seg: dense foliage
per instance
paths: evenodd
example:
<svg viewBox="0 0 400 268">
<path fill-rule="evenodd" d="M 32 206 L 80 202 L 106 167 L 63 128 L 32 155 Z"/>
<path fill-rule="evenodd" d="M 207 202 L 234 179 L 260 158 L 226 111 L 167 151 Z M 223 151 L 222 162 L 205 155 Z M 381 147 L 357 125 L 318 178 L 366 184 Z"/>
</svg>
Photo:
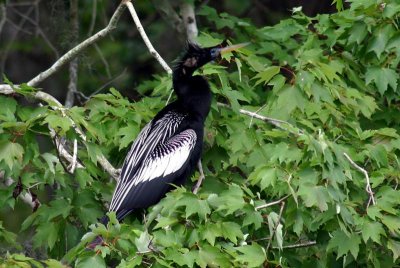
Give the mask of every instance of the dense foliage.
<svg viewBox="0 0 400 268">
<path fill-rule="evenodd" d="M 309 18 L 298 9 L 293 11 L 293 16 L 272 27 L 257 28 L 247 21 L 225 14 L 219 14 L 205 5 L 198 15 L 207 18 L 212 26 L 233 32 L 232 43 L 251 41 L 252 45 L 225 59 L 220 65 L 208 65 L 200 72 L 208 77 L 215 96 L 211 112 L 207 121 L 203 162 L 206 178 L 198 194 L 191 193 L 190 186 L 174 190 L 158 204 L 147 211 L 145 219 L 130 217 L 122 225 L 113 220 L 106 226 L 93 224 L 105 212 L 115 184 L 96 162 L 101 151 L 115 166 L 120 166 L 130 144 L 141 128 L 165 103 L 171 89 L 170 76 L 158 75 L 151 81 L 143 82 L 138 89 L 143 98 L 135 103 L 127 100 L 114 88 L 109 93 L 95 95 L 84 106 L 54 111 L 50 102 L 47 106 L 24 105 L 12 96 L 0 96 L 0 169 L 5 170 L 5 177 L 21 178 L 23 192 L 29 189 L 36 193 L 51 191 L 52 200 L 41 200 L 42 205 L 23 222 L 19 237 L 0 226 L 0 238 L 4 255 L 0 264 L 22 266 L 62 265 L 56 259 L 81 267 L 102 267 L 106 265 L 170 267 L 186 266 L 215 267 L 258 267 L 266 264 L 287 267 L 332 267 L 336 265 L 389 267 L 399 265 L 400 247 L 400 193 L 398 189 L 400 144 L 400 87 L 399 82 L 400 44 L 399 24 L 400 6 L 396 1 L 354 0 L 349 8 L 335 14 Z M 69 175 L 61 164 L 55 148 L 39 148 L 37 137 L 49 140 L 49 126 L 68 141 L 79 139 L 79 158 L 84 167 Z M 205 46 L 219 44 L 226 36 L 203 29 L 198 41 Z M 14 207 L 16 202 L 13 197 L 14 186 L 0 189 L 0 205 Z M 84 250 L 84 244 L 101 234 L 107 242 L 95 252 Z M 352 165 L 344 153 L 368 172 L 376 204 L 371 199 L 367 191 L 365 174 Z M 279 126 L 240 113 L 240 108 L 283 121 L 276 121 Z M 21 254 L 24 242 L 20 240 L 32 233 L 33 253 Z M 19 92 L 29 100 L 35 89 L 23 87 Z M 76 132 L 76 127 L 84 130 L 88 139 L 84 142 Z M 258 207 L 280 198 L 287 198 L 264 208 Z M 231 108 L 221 107 L 217 102 L 229 104 Z M 75 128 L 68 117 L 76 123 Z"/>
</svg>

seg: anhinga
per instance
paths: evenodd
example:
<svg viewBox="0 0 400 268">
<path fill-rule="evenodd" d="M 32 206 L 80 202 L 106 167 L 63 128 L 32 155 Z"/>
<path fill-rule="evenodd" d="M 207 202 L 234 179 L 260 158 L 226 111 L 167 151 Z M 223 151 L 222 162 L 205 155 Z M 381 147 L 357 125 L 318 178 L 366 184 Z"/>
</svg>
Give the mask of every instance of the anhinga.
<svg viewBox="0 0 400 268">
<path fill-rule="evenodd" d="M 121 174 L 111 201 L 109 211 L 116 211 L 116 218 L 120 221 L 134 210 L 148 207 L 158 202 L 172 188 L 171 184 L 181 186 L 193 173 L 201 155 L 203 145 L 204 123 L 209 112 L 212 98 L 209 84 L 203 76 L 193 74 L 195 70 L 218 58 L 224 53 L 243 47 L 245 43 L 221 48 L 220 46 L 206 48 L 202 48 L 197 45 L 188 43 L 186 50 L 174 69 L 173 74 L 173 88 L 177 96 L 177 100 L 171 103 L 164 108 L 143 128 L 134 142 L 124 162 Z M 91 243 L 90 248 L 93 248 L 102 241 L 97 239 Z M 106 215 L 101 221 L 105 224 L 109 221 Z"/>
</svg>

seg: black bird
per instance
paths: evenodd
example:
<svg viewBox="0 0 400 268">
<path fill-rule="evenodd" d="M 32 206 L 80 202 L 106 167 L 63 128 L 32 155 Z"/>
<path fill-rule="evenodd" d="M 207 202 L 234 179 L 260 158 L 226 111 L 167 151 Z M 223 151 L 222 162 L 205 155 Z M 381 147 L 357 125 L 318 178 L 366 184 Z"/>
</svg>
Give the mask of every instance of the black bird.
<svg viewBox="0 0 400 268">
<path fill-rule="evenodd" d="M 203 76 L 193 74 L 195 70 L 219 57 L 224 53 L 245 46 L 241 44 L 222 48 L 219 46 L 206 48 L 202 48 L 192 43 L 188 43 L 186 50 L 174 69 L 173 74 L 173 88 L 177 96 L 177 100 L 171 103 L 161 110 L 142 130 L 134 142 L 124 162 L 121 174 L 111 201 L 109 211 L 115 211 L 119 222 L 134 210 L 148 207 L 158 202 L 172 188 L 171 184 L 181 186 L 192 174 L 201 156 L 203 144 L 204 123 L 210 109 L 212 96 L 208 82 Z M 93 248 L 101 242 L 96 239 L 89 248 Z M 104 216 L 101 222 L 105 225 L 108 221 L 108 217 Z"/>
</svg>

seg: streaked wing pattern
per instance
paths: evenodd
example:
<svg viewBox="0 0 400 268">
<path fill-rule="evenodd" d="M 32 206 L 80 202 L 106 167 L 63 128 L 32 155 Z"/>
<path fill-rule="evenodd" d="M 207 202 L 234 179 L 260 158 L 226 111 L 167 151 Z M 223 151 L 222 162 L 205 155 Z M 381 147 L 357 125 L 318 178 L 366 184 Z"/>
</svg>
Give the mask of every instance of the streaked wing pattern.
<svg viewBox="0 0 400 268">
<path fill-rule="evenodd" d="M 120 200 L 122 194 L 126 189 L 125 185 L 129 184 L 129 182 L 136 178 L 136 173 L 141 167 L 143 162 L 154 149 L 157 145 L 165 143 L 175 132 L 178 128 L 180 124 L 185 117 L 184 115 L 170 111 L 155 122 L 152 121 L 144 127 L 133 144 L 130 151 L 127 156 L 123 165 L 121 174 L 110 205 L 110 212 L 115 206 L 115 200 Z"/>
<path fill-rule="evenodd" d="M 135 174 L 133 179 L 131 179 L 121 186 L 121 190 L 118 196 L 114 195 L 113 201 L 109 211 L 115 211 L 119 210 L 121 205 L 133 187 L 141 183 L 147 182 L 153 179 L 167 176 L 181 169 L 187 161 L 195 145 L 197 137 L 195 131 L 191 129 L 187 129 L 169 139 L 165 144 L 159 144 L 144 161 L 144 162 Z"/>
</svg>

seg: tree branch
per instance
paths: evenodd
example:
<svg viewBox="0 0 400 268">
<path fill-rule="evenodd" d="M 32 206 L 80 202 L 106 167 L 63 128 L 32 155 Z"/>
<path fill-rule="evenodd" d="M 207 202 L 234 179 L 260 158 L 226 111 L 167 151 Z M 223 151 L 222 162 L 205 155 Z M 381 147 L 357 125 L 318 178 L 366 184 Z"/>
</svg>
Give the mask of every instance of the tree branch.
<svg viewBox="0 0 400 268">
<path fill-rule="evenodd" d="M 114 30 L 122 13 L 125 8 L 125 6 L 122 2 L 115 11 L 107 26 L 103 29 L 98 32 L 94 35 L 88 38 L 78 45 L 70 50 L 60 58 L 48 69 L 39 74 L 27 83 L 30 86 L 35 86 L 56 72 L 65 64 L 74 58 L 76 55 L 89 46 L 108 35 L 112 30 Z M 11 94 L 16 92 L 8 85 L 2 84 L 0 87 L 0 94 Z"/>
<path fill-rule="evenodd" d="M 370 179 L 367 171 L 363 168 L 358 165 L 349 157 L 347 153 L 343 153 L 343 154 L 351 164 L 351 165 L 362 173 L 364 174 L 366 181 L 366 185 L 365 189 L 367 193 L 369 196 L 369 200 L 367 206 L 368 207 L 369 207 L 371 200 L 373 205 L 376 205 L 376 200 L 375 202 L 374 194 L 371 187 L 370 183 Z"/>
<path fill-rule="evenodd" d="M 197 194 L 198 191 L 202 183 L 205 178 L 205 177 L 201 161 L 201 158 L 198 162 L 197 166 L 199 171 L 200 175 L 195 185 L 192 190 L 193 193 L 196 194 Z"/>
<path fill-rule="evenodd" d="M 297 136 L 304 134 L 302 130 L 299 130 L 293 126 L 293 125 L 288 122 L 281 120 L 268 117 L 257 114 L 257 113 L 242 109 L 239 109 L 239 113 L 247 115 L 253 117 L 251 118 L 256 118 L 273 125 L 278 128 L 288 131 L 293 134 Z M 230 109 L 232 108 L 228 105 L 223 103 L 217 102 L 217 106 Z M 285 125 L 291 127 L 286 129 Z M 292 128 L 294 129 L 289 129 Z"/>
<path fill-rule="evenodd" d="M 160 64 L 166 72 L 170 75 L 172 74 L 172 70 L 164 60 L 154 48 L 147 35 L 144 30 L 143 26 L 142 26 L 139 18 L 133 5 L 130 0 L 124 0 L 125 4 L 128 8 L 136 26 L 142 38 L 150 53 Z"/>
<path fill-rule="evenodd" d="M 314 240 L 312 241 L 307 241 L 295 244 L 283 246 L 282 249 L 291 249 L 307 247 L 313 246 L 317 244 L 318 243 Z M 272 247 L 275 249 L 279 249 L 279 247 Z"/>
<path fill-rule="evenodd" d="M 198 35 L 198 30 L 196 22 L 195 12 L 194 5 L 184 1 L 181 5 L 180 7 L 180 11 L 186 31 L 186 35 L 187 39 L 191 42 L 195 42 Z"/>
<path fill-rule="evenodd" d="M 260 210 L 271 206 L 276 205 L 281 203 L 289 197 L 291 195 L 288 195 L 278 200 L 274 201 L 255 207 L 256 210 Z"/>
</svg>

